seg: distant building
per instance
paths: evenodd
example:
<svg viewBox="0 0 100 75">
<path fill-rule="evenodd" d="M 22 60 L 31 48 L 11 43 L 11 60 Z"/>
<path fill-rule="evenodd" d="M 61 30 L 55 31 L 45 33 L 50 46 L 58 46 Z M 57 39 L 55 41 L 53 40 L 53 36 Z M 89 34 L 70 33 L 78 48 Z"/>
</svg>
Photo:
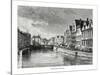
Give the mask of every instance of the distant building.
<svg viewBox="0 0 100 75">
<path fill-rule="evenodd" d="M 42 38 L 41 41 L 41 45 L 48 45 L 48 40 L 46 38 Z"/>
<path fill-rule="evenodd" d="M 55 45 L 60 45 L 64 43 L 64 36 L 61 36 L 59 35 L 55 37 Z"/>
<path fill-rule="evenodd" d="M 30 46 L 31 40 L 31 35 L 29 33 L 23 32 L 18 29 L 18 50 L 20 50 L 29 46 Z"/>
<path fill-rule="evenodd" d="M 48 44 L 49 45 L 54 45 L 55 43 L 55 37 L 53 37 L 49 39 Z"/>
<path fill-rule="evenodd" d="M 41 44 L 41 38 L 38 34 L 37 36 L 33 36 L 31 39 L 31 44 L 35 46 L 37 46 Z"/>
<path fill-rule="evenodd" d="M 65 33 L 64 31 L 64 44 L 70 46 L 68 45 L 75 44 L 76 38 L 76 30 L 75 25 L 69 25 L 66 31 Z"/>
<path fill-rule="evenodd" d="M 71 36 L 71 44 L 76 45 L 77 44 L 76 39 L 76 26 L 74 25 L 72 25 Z"/>
<path fill-rule="evenodd" d="M 64 31 L 64 44 L 66 45 L 70 45 L 71 41 L 71 33 L 69 29 L 68 30 L 67 29 L 65 33 Z"/>
</svg>

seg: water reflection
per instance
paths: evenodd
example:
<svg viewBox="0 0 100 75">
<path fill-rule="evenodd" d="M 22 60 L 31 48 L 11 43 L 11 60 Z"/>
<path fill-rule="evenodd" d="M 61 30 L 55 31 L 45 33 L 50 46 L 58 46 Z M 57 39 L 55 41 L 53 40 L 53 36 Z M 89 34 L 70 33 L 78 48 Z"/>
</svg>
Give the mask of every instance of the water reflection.
<svg viewBox="0 0 100 75">
<path fill-rule="evenodd" d="M 51 50 L 40 50 L 34 51 L 34 50 L 30 52 L 25 54 L 26 53 L 23 53 L 22 60 L 22 67 L 25 68 L 40 67 L 55 66 L 63 66 L 74 65 L 85 64 L 89 64 L 91 60 L 86 60 L 86 59 L 84 60 L 80 60 L 80 57 L 76 56 L 68 55 L 67 54 L 65 55 L 59 52 L 55 52 Z"/>
</svg>

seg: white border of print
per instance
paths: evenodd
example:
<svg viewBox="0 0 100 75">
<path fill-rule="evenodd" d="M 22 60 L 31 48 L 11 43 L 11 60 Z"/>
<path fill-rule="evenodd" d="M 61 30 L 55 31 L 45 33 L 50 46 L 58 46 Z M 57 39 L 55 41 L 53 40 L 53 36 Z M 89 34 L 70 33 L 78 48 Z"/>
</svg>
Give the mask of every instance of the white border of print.
<svg viewBox="0 0 100 75">
<path fill-rule="evenodd" d="M 70 4 L 68 4 L 55 3 L 39 2 L 34 2 L 30 1 L 32 2 L 25 1 L 27 2 L 23 1 L 13 1 L 12 4 L 12 74 L 18 74 L 33 73 L 44 73 L 57 72 L 72 71 L 83 70 L 96 69 L 97 67 L 97 6 L 87 5 Z M 70 8 L 76 8 L 89 9 L 93 9 L 93 64 L 91 65 L 80 65 L 76 66 L 78 65 L 72 66 L 62 66 L 50 67 L 46 67 L 30 68 L 23 68 L 25 69 L 19 68 L 17 66 L 17 9 L 18 5 L 29 6 L 34 6 L 49 7 L 55 7 Z"/>
</svg>

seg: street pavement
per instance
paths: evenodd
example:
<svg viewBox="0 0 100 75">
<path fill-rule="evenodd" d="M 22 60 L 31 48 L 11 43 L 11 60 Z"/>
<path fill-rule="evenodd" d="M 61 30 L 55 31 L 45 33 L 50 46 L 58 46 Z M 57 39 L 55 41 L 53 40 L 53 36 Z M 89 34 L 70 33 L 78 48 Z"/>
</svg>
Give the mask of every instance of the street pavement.
<svg viewBox="0 0 100 75">
<path fill-rule="evenodd" d="M 65 59 L 69 59 L 67 60 L 73 63 L 73 65 L 87 65 L 85 64 L 89 65 L 87 64 L 92 64 L 92 58 L 93 60 L 92 55 L 92 53 L 85 52 L 79 51 L 74 51 L 63 48 L 58 48 L 58 50 L 57 51 L 62 54 L 65 58 Z M 77 56 L 75 56 L 75 52 L 78 52 Z"/>
<path fill-rule="evenodd" d="M 78 51 L 73 50 L 69 50 L 65 48 L 58 48 L 57 52 L 58 51 L 61 52 L 72 55 L 75 55 L 75 52 L 79 53 L 78 54 L 78 56 L 90 58 L 92 58 L 92 56 L 93 54 L 88 52 Z"/>
</svg>

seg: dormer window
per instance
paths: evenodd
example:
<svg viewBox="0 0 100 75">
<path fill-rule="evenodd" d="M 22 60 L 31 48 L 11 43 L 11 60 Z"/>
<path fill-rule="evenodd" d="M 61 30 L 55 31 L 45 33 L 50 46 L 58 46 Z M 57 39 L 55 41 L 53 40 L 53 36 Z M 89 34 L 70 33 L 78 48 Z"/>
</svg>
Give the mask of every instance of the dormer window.
<svg viewBox="0 0 100 75">
<path fill-rule="evenodd" d="M 87 30 L 89 28 L 90 24 L 87 26 Z"/>
<path fill-rule="evenodd" d="M 87 30 L 88 26 L 86 26 L 86 28 Z"/>
<path fill-rule="evenodd" d="M 84 22 L 84 26 L 83 26 L 85 30 L 86 28 L 86 22 Z"/>
<path fill-rule="evenodd" d="M 91 18 L 90 23 L 90 27 L 93 27 L 93 22 Z"/>
<path fill-rule="evenodd" d="M 82 30 L 84 30 L 84 26 L 83 25 Z"/>
</svg>

